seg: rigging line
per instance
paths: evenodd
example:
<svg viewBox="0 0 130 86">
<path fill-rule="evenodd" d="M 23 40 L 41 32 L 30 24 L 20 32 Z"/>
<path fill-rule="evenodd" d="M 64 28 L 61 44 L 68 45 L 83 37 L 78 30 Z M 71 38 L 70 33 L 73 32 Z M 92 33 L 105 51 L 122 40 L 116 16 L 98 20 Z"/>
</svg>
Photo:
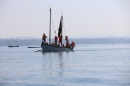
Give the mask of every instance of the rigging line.
<svg viewBox="0 0 130 86">
<path fill-rule="evenodd" d="M 52 17 L 52 22 L 53 30 L 54 34 L 53 34 L 55 38 L 56 35 L 53 22 L 53 15 Z M 55 43 L 54 39 L 53 42 Z"/>
<path fill-rule="evenodd" d="M 66 35 L 64 23 L 62 20 L 64 31 L 66 37 Z M 63 13 L 62 11 L 62 15 L 63 17 Z"/>
<path fill-rule="evenodd" d="M 63 26 L 65 35 L 66 37 L 65 27 L 63 23 Z M 64 23 L 63 20 L 62 22 Z"/>
<path fill-rule="evenodd" d="M 52 17 L 52 23 L 53 27 L 54 37 L 55 35 L 55 31 L 53 21 L 53 15 Z"/>
<path fill-rule="evenodd" d="M 49 31 L 49 27 L 48 27 L 50 23 L 49 19 L 49 15 L 47 15 L 46 19 L 47 17 L 47 19 L 46 23 L 43 23 L 44 27 L 43 29 L 43 33 L 45 33 L 46 35 L 50 35 L 45 32 L 47 31 L 48 32 Z M 49 37 L 47 37 L 47 40 L 49 40 Z M 47 24 L 47 22 L 48 22 L 48 23 Z M 45 25 L 44 26 L 44 24 L 45 24 Z M 45 29 L 44 30 L 44 28 L 45 28 Z"/>
</svg>

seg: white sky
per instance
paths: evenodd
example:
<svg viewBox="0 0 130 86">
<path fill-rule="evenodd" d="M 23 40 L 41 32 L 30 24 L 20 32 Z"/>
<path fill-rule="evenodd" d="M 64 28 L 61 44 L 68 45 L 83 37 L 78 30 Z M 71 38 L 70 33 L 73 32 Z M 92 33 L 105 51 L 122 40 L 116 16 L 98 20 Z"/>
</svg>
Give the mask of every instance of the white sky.
<svg viewBox="0 0 130 86">
<path fill-rule="evenodd" d="M 64 36 L 66 32 L 66 36 L 67 34 L 70 38 L 79 37 L 127 37 L 125 36 L 130 37 L 130 0 L 0 0 L 0 38 L 13 37 L 37 37 L 41 38 L 42 34 L 45 33 L 48 37 L 49 31 L 49 5 L 52 9 L 52 13 L 54 29 L 58 32 L 58 29 L 62 12 L 63 12 L 63 16 L 65 31 Z M 54 31 L 52 27 L 52 37 L 54 37 Z"/>
</svg>

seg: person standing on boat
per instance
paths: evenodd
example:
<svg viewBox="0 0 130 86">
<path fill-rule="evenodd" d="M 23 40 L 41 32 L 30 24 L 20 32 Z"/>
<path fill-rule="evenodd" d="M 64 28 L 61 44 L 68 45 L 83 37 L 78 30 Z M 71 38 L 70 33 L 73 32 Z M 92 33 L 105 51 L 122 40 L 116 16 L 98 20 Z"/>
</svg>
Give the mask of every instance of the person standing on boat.
<svg viewBox="0 0 130 86">
<path fill-rule="evenodd" d="M 70 42 L 68 40 L 68 36 L 65 36 L 65 37 L 66 42 Z"/>
<path fill-rule="evenodd" d="M 70 47 L 69 46 L 68 36 L 65 36 L 66 43 L 66 47 Z"/>
<path fill-rule="evenodd" d="M 54 37 L 55 41 L 55 45 L 57 45 L 57 41 L 58 37 L 56 36 Z"/>
<path fill-rule="evenodd" d="M 66 47 L 69 47 L 69 42 L 66 42 Z"/>
<path fill-rule="evenodd" d="M 47 42 L 46 41 L 47 36 L 46 36 L 44 32 L 42 37 L 43 43 Z"/>
<path fill-rule="evenodd" d="M 60 35 L 59 38 L 59 46 L 61 44 L 62 47 L 62 35 Z"/>
</svg>

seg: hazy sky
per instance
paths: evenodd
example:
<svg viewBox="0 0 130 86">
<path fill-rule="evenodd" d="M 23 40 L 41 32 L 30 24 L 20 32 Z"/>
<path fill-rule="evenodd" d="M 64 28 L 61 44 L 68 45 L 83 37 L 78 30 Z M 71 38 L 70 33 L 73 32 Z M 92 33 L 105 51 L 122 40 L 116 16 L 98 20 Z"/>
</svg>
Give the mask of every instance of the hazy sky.
<svg viewBox="0 0 130 86">
<path fill-rule="evenodd" d="M 52 14 L 53 22 L 52 26 L 54 26 L 52 29 L 52 37 L 54 37 L 54 31 L 56 31 L 56 35 L 57 34 L 61 16 L 63 12 L 63 16 L 64 24 L 65 31 L 64 36 L 66 32 L 66 36 L 67 34 L 70 38 L 77 37 L 123 37 L 127 36 L 130 37 L 130 0 L 0 0 L 0 38 L 13 37 L 37 37 L 41 38 L 42 34 L 45 33 L 48 37 L 49 31 L 49 5 L 52 9 Z"/>
</svg>

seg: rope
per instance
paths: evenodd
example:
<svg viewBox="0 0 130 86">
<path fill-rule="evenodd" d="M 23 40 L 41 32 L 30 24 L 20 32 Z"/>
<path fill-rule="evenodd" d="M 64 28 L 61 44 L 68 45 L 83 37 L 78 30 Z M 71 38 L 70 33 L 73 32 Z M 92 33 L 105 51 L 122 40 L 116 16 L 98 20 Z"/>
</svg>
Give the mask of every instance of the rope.
<svg viewBox="0 0 130 86">
<path fill-rule="evenodd" d="M 66 37 L 65 27 L 63 23 L 63 26 L 65 35 Z"/>
<path fill-rule="evenodd" d="M 53 16 L 52 18 L 52 22 L 53 30 L 54 34 L 53 34 L 55 38 L 56 33 L 55 33 L 53 21 Z M 54 40 L 54 42 L 55 42 L 55 41 Z"/>
<path fill-rule="evenodd" d="M 66 37 L 66 35 L 64 23 L 62 20 L 64 31 Z M 62 11 L 62 15 L 63 17 L 63 13 Z"/>
<path fill-rule="evenodd" d="M 52 23 L 53 27 L 54 37 L 55 35 L 55 31 L 53 21 L 53 16 L 52 18 Z"/>
</svg>

